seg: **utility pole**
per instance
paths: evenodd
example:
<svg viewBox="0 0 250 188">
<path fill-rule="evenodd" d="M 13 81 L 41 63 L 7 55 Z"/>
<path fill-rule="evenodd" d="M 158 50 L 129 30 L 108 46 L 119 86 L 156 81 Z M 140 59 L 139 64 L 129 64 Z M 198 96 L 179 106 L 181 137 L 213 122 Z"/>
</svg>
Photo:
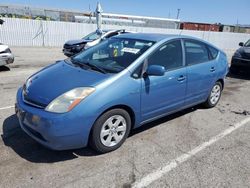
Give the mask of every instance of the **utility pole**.
<svg viewBox="0 0 250 188">
<path fill-rule="evenodd" d="M 179 19 L 179 17 L 181 9 L 179 7 L 177 10 L 177 15 L 176 19 Z"/>
<path fill-rule="evenodd" d="M 239 21 L 237 17 L 237 21 L 235 29 L 237 33 L 238 31 L 239 33 L 240 28 L 239 27 Z"/>
<path fill-rule="evenodd" d="M 44 48 L 45 44 L 45 35 L 43 26 L 43 22 L 41 19 L 40 22 L 41 26 L 40 24 L 41 28 L 41 32 L 42 38 L 42 45 Z"/>
</svg>

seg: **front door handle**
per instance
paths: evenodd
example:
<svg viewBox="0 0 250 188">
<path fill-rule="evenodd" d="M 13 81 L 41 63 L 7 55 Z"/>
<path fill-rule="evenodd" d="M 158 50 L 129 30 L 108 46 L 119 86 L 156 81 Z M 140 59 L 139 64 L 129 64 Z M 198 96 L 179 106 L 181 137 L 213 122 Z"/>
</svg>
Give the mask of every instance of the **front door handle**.
<svg viewBox="0 0 250 188">
<path fill-rule="evenodd" d="M 183 75 L 179 76 L 179 78 L 178 76 L 177 81 L 181 82 L 185 80 L 187 78 Z"/>
<path fill-rule="evenodd" d="M 211 67 L 210 70 L 210 72 L 215 72 L 215 67 Z"/>
</svg>

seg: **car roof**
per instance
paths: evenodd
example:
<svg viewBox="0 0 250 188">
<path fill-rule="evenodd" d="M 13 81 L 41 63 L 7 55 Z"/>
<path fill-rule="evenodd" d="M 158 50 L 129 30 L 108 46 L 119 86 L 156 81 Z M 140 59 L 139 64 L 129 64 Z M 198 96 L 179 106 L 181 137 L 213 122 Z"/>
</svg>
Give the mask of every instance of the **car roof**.
<svg viewBox="0 0 250 188">
<path fill-rule="evenodd" d="M 180 35 L 166 34 L 149 33 L 127 33 L 120 35 L 114 37 L 123 38 L 128 38 L 142 40 L 146 40 L 151 41 L 158 42 L 165 39 L 170 38 L 175 38 L 180 37 Z"/>
<path fill-rule="evenodd" d="M 202 42 L 215 48 L 218 50 L 220 50 L 217 47 L 210 43 L 201 39 L 195 37 L 184 35 L 168 34 L 150 33 L 125 33 L 125 34 L 114 36 L 116 38 L 125 38 L 132 39 L 143 40 L 157 42 L 168 39 L 176 39 L 181 38 L 186 39 L 190 39 Z"/>
</svg>

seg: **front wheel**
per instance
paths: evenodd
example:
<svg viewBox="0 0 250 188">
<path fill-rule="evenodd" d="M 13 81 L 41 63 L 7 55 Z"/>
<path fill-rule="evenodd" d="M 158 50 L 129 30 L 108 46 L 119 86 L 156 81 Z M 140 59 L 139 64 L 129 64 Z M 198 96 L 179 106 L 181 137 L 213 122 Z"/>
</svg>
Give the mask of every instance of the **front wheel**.
<svg viewBox="0 0 250 188">
<path fill-rule="evenodd" d="M 209 96 L 204 104 L 206 107 L 211 108 L 217 105 L 217 103 L 218 103 L 221 96 L 222 90 L 222 84 L 220 82 L 216 82 L 211 91 L 209 95 Z"/>
<path fill-rule="evenodd" d="M 129 113 L 122 109 L 114 109 L 105 113 L 99 117 L 93 126 L 92 133 L 90 139 L 90 144 L 93 149 L 101 153 L 106 153 L 115 150 L 121 146 L 126 139 L 130 131 L 131 127 L 131 119 Z"/>
</svg>

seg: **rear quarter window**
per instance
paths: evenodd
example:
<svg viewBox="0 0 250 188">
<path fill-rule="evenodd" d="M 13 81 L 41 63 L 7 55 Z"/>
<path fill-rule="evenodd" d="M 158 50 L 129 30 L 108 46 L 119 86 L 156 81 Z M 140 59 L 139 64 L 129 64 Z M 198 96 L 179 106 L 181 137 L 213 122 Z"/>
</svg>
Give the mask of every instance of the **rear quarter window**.
<svg viewBox="0 0 250 188">
<path fill-rule="evenodd" d="M 212 60 L 217 58 L 217 56 L 219 52 L 218 50 L 211 46 L 208 46 L 208 47 L 210 54 L 210 59 L 212 59 Z"/>
</svg>

